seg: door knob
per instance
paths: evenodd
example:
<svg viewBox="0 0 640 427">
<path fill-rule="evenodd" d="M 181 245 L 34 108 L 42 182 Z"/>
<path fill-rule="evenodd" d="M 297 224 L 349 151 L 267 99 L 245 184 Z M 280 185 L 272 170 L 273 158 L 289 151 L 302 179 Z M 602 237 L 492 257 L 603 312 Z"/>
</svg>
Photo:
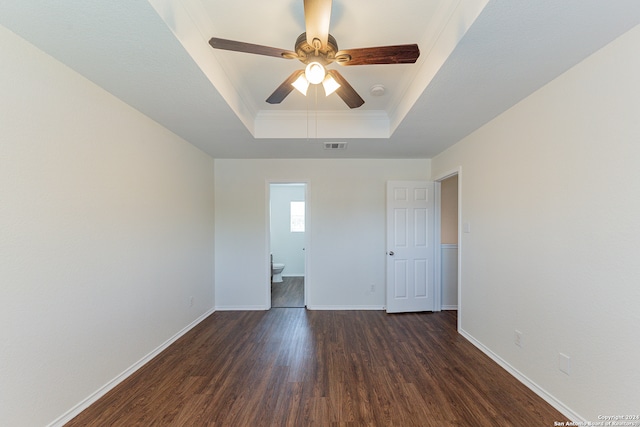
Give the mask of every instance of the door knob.
<svg viewBox="0 0 640 427">
<path fill-rule="evenodd" d="M 389 251 L 389 256 L 394 256 L 394 252 L 393 251 Z"/>
</svg>

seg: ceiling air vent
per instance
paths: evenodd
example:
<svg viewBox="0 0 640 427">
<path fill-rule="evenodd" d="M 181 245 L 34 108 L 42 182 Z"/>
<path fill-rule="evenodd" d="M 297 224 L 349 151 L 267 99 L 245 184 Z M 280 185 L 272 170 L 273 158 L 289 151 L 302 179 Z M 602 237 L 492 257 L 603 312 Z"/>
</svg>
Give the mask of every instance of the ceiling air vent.
<svg viewBox="0 0 640 427">
<path fill-rule="evenodd" d="M 344 142 L 325 142 L 324 145 L 324 149 L 327 150 L 345 150 L 348 143 Z"/>
</svg>

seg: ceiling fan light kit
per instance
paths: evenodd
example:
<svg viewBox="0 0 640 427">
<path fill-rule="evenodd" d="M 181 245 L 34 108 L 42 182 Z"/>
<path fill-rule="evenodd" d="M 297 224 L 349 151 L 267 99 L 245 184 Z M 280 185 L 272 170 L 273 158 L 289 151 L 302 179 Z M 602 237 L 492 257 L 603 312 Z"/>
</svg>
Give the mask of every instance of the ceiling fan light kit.
<svg viewBox="0 0 640 427">
<path fill-rule="evenodd" d="M 322 84 L 325 91 L 325 95 L 328 96 L 336 91 L 336 90 L 342 86 L 329 74 L 327 74 L 325 69 L 318 63 L 312 63 L 307 66 L 304 74 L 301 73 L 291 85 L 301 93 L 306 96 L 310 84 Z"/>
<path fill-rule="evenodd" d="M 351 108 L 358 108 L 365 102 L 337 70 L 325 68 L 334 62 L 343 66 L 385 64 L 408 64 L 415 63 L 420 54 L 418 44 L 413 44 L 340 50 L 335 39 L 329 32 L 332 0 L 304 0 L 304 7 L 306 31 L 297 38 L 294 51 L 212 37 L 209 42 L 212 48 L 290 59 L 297 59 L 307 66 L 302 70 L 298 70 L 291 74 L 265 101 L 271 104 L 280 104 L 294 88 L 306 96 L 309 85 L 322 83 L 327 96 L 335 92 Z"/>
</svg>

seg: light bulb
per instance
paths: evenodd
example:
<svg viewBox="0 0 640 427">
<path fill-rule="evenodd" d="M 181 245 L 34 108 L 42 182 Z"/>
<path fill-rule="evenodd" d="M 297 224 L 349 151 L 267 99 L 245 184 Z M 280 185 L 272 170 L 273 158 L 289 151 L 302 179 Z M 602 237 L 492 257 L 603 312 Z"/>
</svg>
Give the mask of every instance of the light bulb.
<svg viewBox="0 0 640 427">
<path fill-rule="evenodd" d="M 324 80 L 325 76 L 325 69 L 320 63 L 316 62 L 310 62 L 305 69 L 305 76 L 309 83 L 314 84 L 319 84 Z"/>
</svg>

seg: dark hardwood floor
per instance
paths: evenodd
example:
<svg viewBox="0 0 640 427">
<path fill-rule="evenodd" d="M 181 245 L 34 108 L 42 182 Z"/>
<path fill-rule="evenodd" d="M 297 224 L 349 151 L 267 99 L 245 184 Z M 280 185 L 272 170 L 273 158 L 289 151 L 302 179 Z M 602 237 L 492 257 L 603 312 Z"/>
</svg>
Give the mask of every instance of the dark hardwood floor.
<svg viewBox="0 0 640 427">
<path fill-rule="evenodd" d="M 275 308 L 300 308 L 304 307 L 304 277 L 283 277 L 283 283 L 271 283 L 271 306 Z"/>
<path fill-rule="evenodd" d="M 70 422 L 66 426 L 382 426 L 552 426 L 564 417 L 455 332 L 456 313 L 451 311 L 437 313 L 389 315 L 381 311 L 308 311 L 304 309 L 279 308 L 264 312 L 215 312 L 162 353 Z"/>
</svg>

